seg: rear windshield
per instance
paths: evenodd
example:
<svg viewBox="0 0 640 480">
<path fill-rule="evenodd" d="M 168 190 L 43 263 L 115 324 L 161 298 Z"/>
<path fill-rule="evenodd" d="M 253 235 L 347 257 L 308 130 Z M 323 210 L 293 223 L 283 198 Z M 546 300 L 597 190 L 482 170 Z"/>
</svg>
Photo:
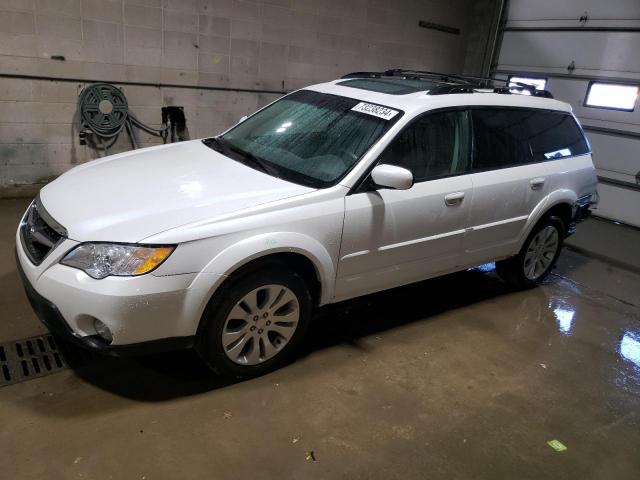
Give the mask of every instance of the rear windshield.
<svg viewBox="0 0 640 480">
<path fill-rule="evenodd" d="M 219 138 L 217 143 L 224 154 L 278 177 L 315 188 L 324 188 L 334 185 L 353 167 L 366 152 L 403 114 L 398 110 L 349 98 L 306 90 L 301 90 L 285 97 L 247 119 Z"/>
</svg>

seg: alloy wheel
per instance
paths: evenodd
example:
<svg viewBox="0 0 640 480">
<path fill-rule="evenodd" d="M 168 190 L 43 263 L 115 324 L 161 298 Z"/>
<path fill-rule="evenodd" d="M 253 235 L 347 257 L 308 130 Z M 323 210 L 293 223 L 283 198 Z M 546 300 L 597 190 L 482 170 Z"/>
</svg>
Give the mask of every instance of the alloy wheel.
<svg viewBox="0 0 640 480">
<path fill-rule="evenodd" d="M 300 306 L 296 295 L 288 288 L 282 285 L 271 284 L 259 287 L 249 292 L 240 299 L 230 311 L 226 318 L 222 332 L 222 346 L 227 357 L 233 362 L 240 365 L 256 365 L 264 362 L 274 357 L 287 345 L 294 335 L 300 316 Z"/>
<path fill-rule="evenodd" d="M 546 272 L 553 261 L 556 255 L 560 242 L 558 230 L 553 226 L 549 225 L 542 229 L 534 236 L 529 245 L 525 254 L 523 267 L 525 277 L 530 280 L 535 281 Z"/>
</svg>

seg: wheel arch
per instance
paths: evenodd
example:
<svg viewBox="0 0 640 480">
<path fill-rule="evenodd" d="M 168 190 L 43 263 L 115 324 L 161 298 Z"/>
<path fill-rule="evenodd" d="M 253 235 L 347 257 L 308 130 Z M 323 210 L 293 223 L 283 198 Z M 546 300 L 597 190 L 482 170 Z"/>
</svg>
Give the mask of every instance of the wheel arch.
<svg viewBox="0 0 640 480">
<path fill-rule="evenodd" d="M 515 253 L 519 252 L 530 233 L 537 223 L 543 218 L 549 215 L 556 215 L 563 221 L 567 229 L 573 216 L 573 207 L 577 199 L 576 194 L 570 190 L 557 190 L 549 195 L 536 206 L 526 223 L 520 236 Z"/>
<path fill-rule="evenodd" d="M 194 346 L 201 358 L 219 374 L 237 377 L 258 375 L 285 363 L 295 355 L 295 350 L 300 344 L 310 323 L 313 308 L 300 283 L 313 283 L 316 275 L 315 268 L 310 259 L 299 252 L 282 252 L 270 252 L 247 261 L 228 275 L 222 275 L 223 280 L 212 292 L 201 315 L 195 334 Z M 285 343 L 284 348 L 289 353 L 276 353 L 264 359 L 253 357 L 256 362 L 244 366 L 228 354 L 229 344 L 223 342 L 226 322 L 230 320 L 229 312 L 249 291 L 271 283 L 288 285 L 300 301 L 298 323 L 289 331 L 294 333 Z M 261 335 L 260 340 L 254 336 L 249 351 L 254 353 L 257 347 L 262 353 L 266 351 L 271 329 L 280 330 L 276 324 L 269 327 L 270 322 L 278 324 L 278 317 L 269 318 L 268 315 L 278 315 L 277 311 L 265 312 L 262 320 L 266 323 L 250 326 L 251 330 L 257 330 L 253 335 Z M 287 265 L 300 273 L 304 280 L 287 272 L 281 265 Z M 261 320 L 252 309 L 253 321 Z M 280 267 L 269 271 L 260 269 L 275 266 Z M 249 325 L 254 323 L 247 319 Z"/>
<path fill-rule="evenodd" d="M 333 293 L 333 283 L 328 284 L 322 280 L 323 271 L 315 257 L 308 252 L 292 248 L 285 249 L 273 249 L 266 251 L 262 251 L 244 259 L 236 262 L 227 269 L 225 274 L 216 275 L 216 280 L 209 287 L 201 301 L 197 322 L 194 326 L 194 335 L 199 336 L 202 330 L 205 317 L 212 307 L 212 301 L 220 290 L 241 278 L 247 275 L 265 268 L 285 265 L 300 274 L 309 288 L 314 307 L 326 303 Z M 230 256 L 226 256 L 226 260 L 230 260 Z"/>
<path fill-rule="evenodd" d="M 306 255 L 297 251 L 277 251 L 264 254 L 254 258 L 238 266 L 233 271 L 226 275 L 224 281 L 220 284 L 218 288 L 254 272 L 271 267 L 284 266 L 289 268 L 299 274 L 308 286 L 314 305 L 320 305 L 323 287 L 320 278 L 320 274 L 314 262 Z"/>
<path fill-rule="evenodd" d="M 213 273 L 221 275 L 221 281 L 213 285 L 207 297 L 207 301 L 215 292 L 219 288 L 228 281 L 273 263 L 285 264 L 302 275 L 309 285 L 316 304 L 323 304 L 328 302 L 333 296 L 335 277 L 335 266 L 333 258 L 327 249 L 315 239 L 303 234 L 294 232 L 280 232 L 274 233 L 262 234 L 245 239 L 226 248 L 217 254 L 205 267 L 204 272 Z"/>
<path fill-rule="evenodd" d="M 569 227 L 571 220 L 573 216 L 573 209 L 572 205 L 566 202 L 560 202 L 547 209 L 544 214 L 541 218 L 548 216 L 557 216 L 563 223 L 565 227 L 565 234 Z"/>
</svg>

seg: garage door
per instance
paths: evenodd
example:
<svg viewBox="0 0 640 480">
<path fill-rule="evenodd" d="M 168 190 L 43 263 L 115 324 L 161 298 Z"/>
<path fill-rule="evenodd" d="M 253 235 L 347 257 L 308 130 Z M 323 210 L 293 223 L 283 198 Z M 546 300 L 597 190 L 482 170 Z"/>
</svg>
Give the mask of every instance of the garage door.
<svg viewBox="0 0 640 480">
<path fill-rule="evenodd" d="M 546 80 L 546 87 L 556 98 L 570 103 L 583 125 L 591 144 L 600 182 L 599 191 L 601 199 L 597 215 L 640 227 L 640 102 L 637 97 L 640 84 L 640 0 L 509 0 L 505 11 L 499 49 L 494 73 L 497 78 L 520 77 L 520 81 Z"/>
</svg>

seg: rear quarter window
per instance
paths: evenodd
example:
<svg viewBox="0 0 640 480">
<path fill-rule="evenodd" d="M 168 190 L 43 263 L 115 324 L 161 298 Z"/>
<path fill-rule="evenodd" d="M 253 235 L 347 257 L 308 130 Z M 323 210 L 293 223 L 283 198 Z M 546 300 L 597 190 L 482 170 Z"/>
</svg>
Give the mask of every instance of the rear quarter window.
<svg viewBox="0 0 640 480">
<path fill-rule="evenodd" d="M 562 112 L 521 108 L 517 109 L 485 108 L 472 109 L 473 132 L 474 138 L 473 171 L 479 171 L 506 168 L 529 163 L 546 161 L 589 153 L 590 148 L 581 130 L 572 115 Z"/>
<path fill-rule="evenodd" d="M 589 147 L 581 130 L 572 116 L 568 114 L 559 112 L 536 111 L 527 121 L 527 127 L 530 133 L 529 141 L 534 161 L 543 161 L 570 156 L 581 155 L 589 152 Z"/>
</svg>

